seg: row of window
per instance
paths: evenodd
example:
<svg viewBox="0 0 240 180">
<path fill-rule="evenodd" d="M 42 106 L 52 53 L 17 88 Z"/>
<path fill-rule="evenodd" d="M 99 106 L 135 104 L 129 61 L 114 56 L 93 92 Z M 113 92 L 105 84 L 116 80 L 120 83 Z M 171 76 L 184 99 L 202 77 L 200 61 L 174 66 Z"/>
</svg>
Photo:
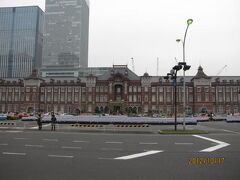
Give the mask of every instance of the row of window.
<svg viewBox="0 0 240 180">
<path fill-rule="evenodd" d="M 41 87 L 41 92 L 52 92 L 52 89 L 54 89 L 54 92 L 79 92 L 86 92 L 86 89 L 89 93 L 90 92 L 94 91 L 92 87 L 87 88 L 83 87 L 57 87 L 51 86 L 53 87 Z M 217 89 L 217 92 L 240 92 L 240 87 L 235 86 L 231 87 L 224 87 L 220 86 L 216 88 L 214 87 L 208 88 L 210 87 L 197 87 L 197 92 L 216 92 Z M 5 88 L 7 87 L 1 87 L 0 90 L 0 92 L 11 92 L 15 91 L 16 92 L 20 92 L 18 91 L 24 92 L 25 89 L 22 87 L 11 87 Z M 159 92 L 173 92 L 173 87 L 169 86 L 165 86 L 167 87 L 152 87 L 151 90 L 153 93 L 158 91 Z M 103 92 L 107 93 L 108 91 L 108 86 L 96 86 L 96 92 Z M 129 92 L 141 92 L 141 86 L 129 86 Z M 26 87 L 26 92 L 37 92 L 37 88 L 35 87 Z M 192 87 L 188 87 L 187 90 L 189 93 L 193 92 L 193 88 Z M 177 90 L 179 92 L 183 92 L 183 88 L 182 87 L 178 87 Z M 149 87 L 145 86 L 144 89 L 145 92 L 148 92 Z"/>
</svg>

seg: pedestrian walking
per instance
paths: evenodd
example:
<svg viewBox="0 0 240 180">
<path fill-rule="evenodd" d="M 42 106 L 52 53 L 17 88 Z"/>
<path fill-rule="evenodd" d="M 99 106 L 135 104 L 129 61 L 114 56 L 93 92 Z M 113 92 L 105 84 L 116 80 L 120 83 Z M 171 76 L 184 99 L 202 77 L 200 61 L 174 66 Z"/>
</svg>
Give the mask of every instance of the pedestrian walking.
<svg viewBox="0 0 240 180">
<path fill-rule="evenodd" d="M 37 119 L 38 129 L 41 130 L 42 128 L 42 118 L 41 113 L 38 113 Z"/>
<path fill-rule="evenodd" d="M 53 131 L 55 131 L 55 124 L 57 120 L 54 114 L 55 113 L 52 113 L 51 122 L 51 126 L 52 124 L 51 129 Z"/>
</svg>

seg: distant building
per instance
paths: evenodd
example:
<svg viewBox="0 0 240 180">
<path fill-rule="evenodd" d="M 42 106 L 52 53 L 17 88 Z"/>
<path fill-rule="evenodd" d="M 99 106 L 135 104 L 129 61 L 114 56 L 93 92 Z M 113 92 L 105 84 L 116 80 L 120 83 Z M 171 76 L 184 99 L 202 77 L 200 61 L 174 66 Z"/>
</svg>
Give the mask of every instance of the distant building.
<svg viewBox="0 0 240 180">
<path fill-rule="evenodd" d="M 163 78 L 163 76 L 150 76 L 146 73 L 142 76 L 138 76 L 130 70 L 125 65 L 117 66 L 115 65 L 100 76 L 95 76 L 91 74 L 85 77 L 51 77 L 39 78 L 35 70 L 30 77 L 24 79 L 10 78 L 0 79 L 0 112 L 12 112 L 29 111 L 27 112 L 42 110 L 48 113 L 52 111 L 66 113 L 76 113 L 85 112 L 92 113 L 98 110 L 104 111 L 107 113 L 126 113 L 130 110 L 138 114 L 153 113 L 170 116 L 174 114 L 174 90 L 172 82 Z M 240 76 L 208 76 L 203 72 L 203 68 L 199 67 L 196 76 L 186 76 L 186 106 L 187 114 L 193 114 L 209 112 L 227 114 L 240 112 Z M 183 112 L 183 77 L 179 76 L 177 79 L 177 111 L 180 116 Z"/>
<path fill-rule="evenodd" d="M 81 68 L 75 67 L 71 65 L 59 66 L 49 65 L 47 66 L 43 66 L 40 70 L 40 77 L 44 78 L 49 77 L 53 78 L 62 77 L 62 78 L 67 77 L 80 77 L 89 76 L 87 75 L 93 74 L 96 76 L 98 76 L 102 75 L 112 67 L 97 67 Z"/>
<path fill-rule="evenodd" d="M 42 62 L 42 54 L 43 32 L 43 19 L 44 21 L 43 11 L 39 7 L 35 6 L 28 6 L 24 7 L 14 7 L 0 8 L 0 77 L 6 78 L 17 77 L 26 77 L 31 74 L 33 69 L 40 69 Z"/>
<path fill-rule="evenodd" d="M 89 4 L 88 0 L 46 0 L 45 21 L 45 25 L 44 42 L 43 61 L 45 65 L 59 65 L 63 67 L 71 65 L 76 68 L 81 67 L 88 67 L 88 45 L 89 23 Z"/>
</svg>

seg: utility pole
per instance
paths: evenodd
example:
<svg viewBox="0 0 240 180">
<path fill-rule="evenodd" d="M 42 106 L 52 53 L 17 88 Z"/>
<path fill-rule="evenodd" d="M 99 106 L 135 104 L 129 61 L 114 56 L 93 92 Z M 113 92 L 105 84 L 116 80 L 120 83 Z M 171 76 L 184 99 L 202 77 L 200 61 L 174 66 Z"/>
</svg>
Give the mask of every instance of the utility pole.
<svg viewBox="0 0 240 180">
<path fill-rule="evenodd" d="M 159 73 L 159 57 L 157 57 L 157 74 L 156 74 L 158 77 Z"/>
</svg>

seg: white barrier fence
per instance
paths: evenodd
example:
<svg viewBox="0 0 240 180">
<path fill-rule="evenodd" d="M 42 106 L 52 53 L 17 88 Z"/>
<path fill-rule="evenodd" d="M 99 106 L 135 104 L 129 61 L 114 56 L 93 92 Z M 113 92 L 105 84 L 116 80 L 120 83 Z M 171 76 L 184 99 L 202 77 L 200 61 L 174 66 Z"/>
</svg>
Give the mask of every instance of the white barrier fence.
<svg viewBox="0 0 240 180">
<path fill-rule="evenodd" d="M 228 115 L 227 118 L 227 122 L 240 122 L 240 116 L 232 116 Z"/>
</svg>

